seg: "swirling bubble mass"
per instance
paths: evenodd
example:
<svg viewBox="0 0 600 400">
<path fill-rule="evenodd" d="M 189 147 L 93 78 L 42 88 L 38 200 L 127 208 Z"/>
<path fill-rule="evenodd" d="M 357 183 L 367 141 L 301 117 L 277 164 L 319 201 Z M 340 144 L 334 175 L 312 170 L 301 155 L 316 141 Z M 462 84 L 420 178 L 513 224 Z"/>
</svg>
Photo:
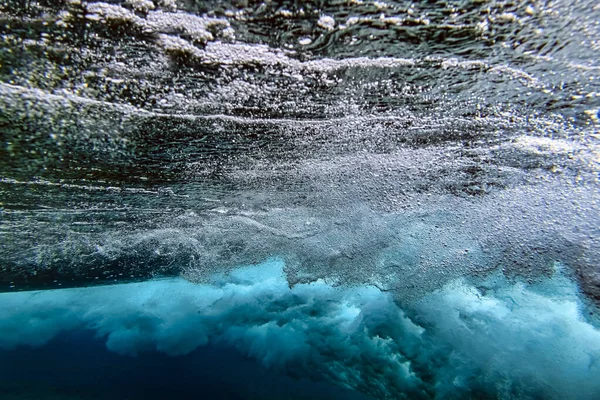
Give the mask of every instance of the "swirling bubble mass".
<svg viewBox="0 0 600 400">
<path fill-rule="evenodd" d="M 600 399 L 600 188 L 600 7 L 593 1 L 440 0 L 423 2 L 354 0 L 350 1 L 0 0 L 0 398 L 262 398 L 427 399 L 466 398 L 505 399 Z"/>
</svg>

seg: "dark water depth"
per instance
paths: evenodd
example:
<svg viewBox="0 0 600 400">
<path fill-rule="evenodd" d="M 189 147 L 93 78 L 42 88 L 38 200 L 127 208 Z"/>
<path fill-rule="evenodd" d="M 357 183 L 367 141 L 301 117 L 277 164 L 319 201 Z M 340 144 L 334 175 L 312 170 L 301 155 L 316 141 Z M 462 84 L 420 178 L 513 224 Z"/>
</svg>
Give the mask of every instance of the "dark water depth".
<svg viewBox="0 0 600 400">
<path fill-rule="evenodd" d="M 54 400 L 63 399 L 92 400 L 115 399 L 130 400 L 175 398 L 184 400 L 193 399 L 235 400 L 248 399 L 340 399 L 365 400 L 370 398 L 353 391 L 345 390 L 329 384 L 294 379 L 268 370 L 253 360 L 247 358 L 231 348 L 212 346 L 201 347 L 187 355 L 174 357 L 155 352 L 149 352 L 132 357 L 115 354 L 107 350 L 102 339 L 97 338 L 92 331 L 73 331 L 59 336 L 41 348 L 22 348 L 10 351 L 0 349 L 0 397 L 4 400 L 22 400 L 27 399 Z"/>
</svg>

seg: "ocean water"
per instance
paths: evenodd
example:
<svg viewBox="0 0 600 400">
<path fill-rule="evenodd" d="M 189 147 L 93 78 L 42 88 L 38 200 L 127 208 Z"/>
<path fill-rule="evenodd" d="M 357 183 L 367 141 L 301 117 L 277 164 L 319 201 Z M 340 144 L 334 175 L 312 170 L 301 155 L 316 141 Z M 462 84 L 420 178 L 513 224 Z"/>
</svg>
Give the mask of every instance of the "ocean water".
<svg viewBox="0 0 600 400">
<path fill-rule="evenodd" d="M 600 7 L 593 1 L 323 1 L 53 0 L 31 1 L 0 0 L 0 399 L 595 399 L 600 398 L 600 113 Z"/>
<path fill-rule="evenodd" d="M 107 351 L 103 341 L 94 336 L 91 332 L 80 330 L 59 336 L 43 347 L 34 349 L 25 348 L 1 352 L 4 360 L 2 367 L 2 397 L 9 399 L 158 399 L 170 398 L 191 399 L 203 398 L 224 399 L 369 399 L 356 391 L 345 390 L 333 385 L 302 379 L 294 379 L 268 369 L 225 346 L 204 346 L 184 356 L 173 357 L 158 353 L 147 352 L 136 357 L 123 357 Z"/>
<path fill-rule="evenodd" d="M 226 276 L 216 276 L 208 283 L 196 284 L 177 278 L 104 286 L 0 294 L 0 347 L 3 358 L 1 380 L 5 396 L 63 396 L 101 398 L 163 398 L 168 395 L 184 398 L 545 398 L 594 398 L 600 391 L 600 329 L 582 316 L 583 307 L 576 285 L 564 276 L 559 265 L 550 279 L 536 284 L 510 283 L 498 273 L 483 280 L 458 279 L 420 299 L 409 307 L 401 308 L 391 296 L 374 287 L 361 286 L 337 288 L 322 280 L 291 287 L 285 277 L 283 260 L 273 259 L 261 264 L 238 268 Z M 371 397 L 349 391 L 357 390 Z"/>
</svg>

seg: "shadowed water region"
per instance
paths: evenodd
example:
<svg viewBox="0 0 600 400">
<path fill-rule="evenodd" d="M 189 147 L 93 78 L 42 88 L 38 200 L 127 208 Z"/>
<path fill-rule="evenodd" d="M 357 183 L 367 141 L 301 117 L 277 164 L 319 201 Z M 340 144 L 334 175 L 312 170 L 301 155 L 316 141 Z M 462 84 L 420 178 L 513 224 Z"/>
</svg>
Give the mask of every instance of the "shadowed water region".
<svg viewBox="0 0 600 400">
<path fill-rule="evenodd" d="M 150 391 L 156 396 L 194 397 L 194 381 L 201 398 L 387 398 L 594 399 L 600 397 L 600 336 L 598 316 L 600 298 L 599 125 L 600 95 L 600 8 L 594 1 L 230 1 L 128 0 L 124 1 L 0 0 L 0 370 L 0 392 L 11 398 L 139 398 Z M 81 381 L 64 379 L 80 368 Z"/>
<path fill-rule="evenodd" d="M 75 331 L 57 338 L 41 349 L 23 349 L 0 352 L 4 361 L 0 367 L 2 374 L 0 390 L 3 399 L 160 399 L 168 398 L 189 399 L 207 398 L 224 400 L 259 399 L 343 399 L 361 400 L 370 398 L 355 391 L 345 390 L 332 385 L 290 378 L 270 371 L 227 347 L 204 347 L 184 356 L 175 357 L 151 353 L 136 357 L 123 357 L 105 350 L 104 343 L 85 331 Z"/>
</svg>

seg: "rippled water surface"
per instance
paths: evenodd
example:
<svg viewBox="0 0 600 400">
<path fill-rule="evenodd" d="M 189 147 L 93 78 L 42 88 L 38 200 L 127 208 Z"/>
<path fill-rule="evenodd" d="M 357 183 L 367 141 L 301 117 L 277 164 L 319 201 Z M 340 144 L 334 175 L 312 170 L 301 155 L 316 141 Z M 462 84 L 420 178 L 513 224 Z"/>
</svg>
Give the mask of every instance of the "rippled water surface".
<svg viewBox="0 0 600 400">
<path fill-rule="evenodd" d="M 0 356 L 15 360 L 39 359 L 52 364 L 47 352 L 60 352 L 81 329 L 92 361 L 102 356 L 89 331 L 120 357 L 172 357 L 155 363 L 191 363 L 194 357 L 213 359 L 221 348 L 233 371 L 245 371 L 248 360 L 259 363 L 275 391 L 247 389 L 243 380 L 226 379 L 236 389 L 222 398 L 307 398 L 361 395 L 377 398 L 600 398 L 600 334 L 597 314 L 600 300 L 600 132 L 600 7 L 593 1 L 262 1 L 117 0 L 108 2 L 0 0 L 0 321 Z M 6 377 L 0 384 L 10 398 L 52 392 L 39 382 Z M 76 390 L 70 385 L 64 396 L 115 396 L 90 386 Z M 184 381 L 170 380 L 182 399 L 194 392 Z M 306 394 L 293 386 L 310 380 Z"/>
</svg>

